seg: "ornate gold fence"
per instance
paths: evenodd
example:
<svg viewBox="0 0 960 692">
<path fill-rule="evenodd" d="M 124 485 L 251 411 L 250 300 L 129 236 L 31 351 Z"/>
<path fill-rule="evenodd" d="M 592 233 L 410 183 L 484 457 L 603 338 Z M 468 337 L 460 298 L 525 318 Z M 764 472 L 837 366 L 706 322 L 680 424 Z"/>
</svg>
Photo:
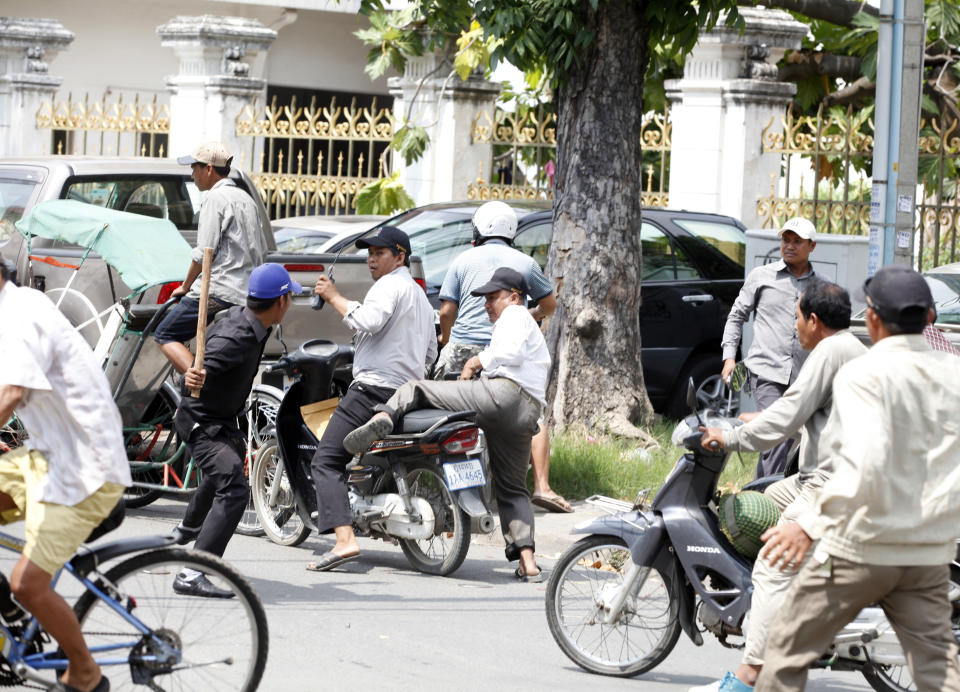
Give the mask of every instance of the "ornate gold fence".
<svg viewBox="0 0 960 692">
<path fill-rule="evenodd" d="M 69 94 L 65 101 L 57 101 L 55 97 L 41 105 L 36 115 L 36 128 L 52 130 L 50 154 L 87 154 L 91 155 L 164 157 L 170 129 L 169 104 L 158 101 L 157 95 L 143 101 L 138 93 L 132 100 L 125 102 L 122 91 L 111 101 L 106 93 L 100 100 L 91 101 L 87 93 L 81 102 Z"/>
<path fill-rule="evenodd" d="M 762 132 L 763 151 L 781 154 L 783 158 L 782 174 L 771 181 L 770 195 L 758 200 L 758 211 L 765 227 L 776 228 L 793 215 L 812 219 L 819 232 L 866 235 L 870 230 L 871 172 L 874 139 L 871 109 L 857 110 L 835 108 L 825 112 L 822 106 L 816 116 L 795 117 L 791 111 L 781 121 L 782 131 L 771 121 Z M 957 200 L 960 164 L 960 138 L 955 121 L 943 132 L 939 119 L 922 120 L 919 142 L 919 177 L 913 250 L 919 266 L 923 269 L 959 260 L 956 237 L 960 231 L 960 211 Z"/>
<path fill-rule="evenodd" d="M 541 106 L 536 111 L 530 110 L 519 114 L 497 109 L 492 116 L 486 111 L 480 112 L 473 121 L 472 138 L 473 143 L 492 143 L 493 155 L 486 177 L 482 165 L 476 181 L 468 186 L 468 198 L 481 200 L 496 199 L 552 199 L 556 142 L 556 115 Z M 671 141 L 671 128 L 668 111 L 661 114 L 652 114 L 644 120 L 640 134 L 643 145 L 643 168 L 646 183 L 642 198 L 644 206 L 666 207 L 668 201 L 667 181 Z"/>
<path fill-rule="evenodd" d="M 279 106 L 275 101 L 262 109 L 246 106 L 236 119 L 236 134 L 241 137 L 250 137 L 249 157 L 252 177 L 272 218 L 311 214 L 345 214 L 355 207 L 355 196 L 365 186 L 381 178 L 390 165 L 389 143 L 393 135 L 393 122 L 390 107 L 378 108 L 375 98 L 371 107 L 357 107 L 355 98 L 348 107 L 337 106 L 334 98 L 328 106 L 318 107 L 314 98 L 308 107 L 298 107 L 294 97 L 289 105 Z M 248 154 L 245 150 L 241 155 L 241 166 Z"/>
</svg>

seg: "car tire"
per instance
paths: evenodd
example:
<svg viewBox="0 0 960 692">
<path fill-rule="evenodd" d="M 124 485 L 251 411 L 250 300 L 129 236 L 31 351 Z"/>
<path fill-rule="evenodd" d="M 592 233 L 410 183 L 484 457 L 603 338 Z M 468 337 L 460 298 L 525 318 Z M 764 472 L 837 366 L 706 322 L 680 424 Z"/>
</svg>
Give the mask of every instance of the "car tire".
<svg viewBox="0 0 960 692">
<path fill-rule="evenodd" d="M 718 356 L 704 355 L 693 355 L 685 366 L 680 377 L 678 378 L 666 409 L 666 416 L 678 420 L 690 414 L 691 412 L 686 402 L 687 383 L 689 379 L 693 379 L 695 388 L 699 389 L 704 382 L 712 376 L 719 376 L 723 365 L 722 359 Z"/>
</svg>

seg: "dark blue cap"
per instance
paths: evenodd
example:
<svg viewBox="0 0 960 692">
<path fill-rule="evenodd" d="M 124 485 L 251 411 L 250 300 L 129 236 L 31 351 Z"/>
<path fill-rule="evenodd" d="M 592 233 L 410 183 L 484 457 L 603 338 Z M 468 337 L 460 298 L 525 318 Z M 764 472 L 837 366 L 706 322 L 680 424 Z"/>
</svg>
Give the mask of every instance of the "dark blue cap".
<svg viewBox="0 0 960 692">
<path fill-rule="evenodd" d="M 260 299 L 269 299 L 278 297 L 287 293 L 301 294 L 302 286 L 292 279 L 284 266 L 276 263 L 265 263 L 255 268 L 251 273 L 248 285 L 248 297 Z"/>
<path fill-rule="evenodd" d="M 356 247 L 360 248 L 377 247 L 386 247 L 392 249 L 395 255 L 400 251 L 405 252 L 408 257 L 411 253 L 411 247 L 409 237 L 405 232 L 394 226 L 385 225 L 378 228 L 372 234 L 362 237 L 355 242 Z"/>
<path fill-rule="evenodd" d="M 527 295 L 528 291 L 527 283 L 522 275 L 513 269 L 508 267 L 501 267 L 496 270 L 489 281 L 483 285 L 471 291 L 471 295 L 476 296 L 482 296 L 502 290 L 507 290 L 518 294 L 523 298 Z"/>
</svg>

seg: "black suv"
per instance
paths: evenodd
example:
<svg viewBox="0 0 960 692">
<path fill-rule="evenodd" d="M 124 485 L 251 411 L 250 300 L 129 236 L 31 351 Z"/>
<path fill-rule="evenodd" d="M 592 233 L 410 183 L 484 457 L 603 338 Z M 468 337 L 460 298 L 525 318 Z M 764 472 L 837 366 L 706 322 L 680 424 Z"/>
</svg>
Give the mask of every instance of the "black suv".
<svg viewBox="0 0 960 692">
<path fill-rule="evenodd" d="M 652 208 L 642 210 L 642 305 L 640 313 L 642 346 L 641 359 L 648 394 L 656 409 L 677 418 L 687 413 L 684 384 L 690 376 L 699 387 L 711 376 L 718 380 L 722 364 L 720 343 L 726 316 L 744 281 L 745 241 L 744 226 L 729 216 Z M 413 253 L 422 258 L 428 292 L 435 307 L 439 307 L 438 292 L 452 259 L 472 245 L 472 216 L 481 201 L 426 205 L 410 210 L 385 222 L 403 229 L 410 236 Z M 520 221 L 513 245 L 545 267 L 552 232 L 552 210 L 541 203 L 510 202 Z M 352 239 L 342 242 L 344 248 Z"/>
</svg>

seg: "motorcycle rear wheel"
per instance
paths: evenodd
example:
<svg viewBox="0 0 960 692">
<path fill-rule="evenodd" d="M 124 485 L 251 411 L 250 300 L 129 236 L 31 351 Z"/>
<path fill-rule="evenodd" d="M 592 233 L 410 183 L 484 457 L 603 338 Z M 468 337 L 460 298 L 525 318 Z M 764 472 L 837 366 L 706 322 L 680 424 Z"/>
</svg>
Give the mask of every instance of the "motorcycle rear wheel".
<svg viewBox="0 0 960 692">
<path fill-rule="evenodd" d="M 425 499 L 432 507 L 435 519 L 434 536 L 421 540 L 408 539 L 400 540 L 400 546 L 411 565 L 419 571 L 433 575 L 446 576 L 454 572 L 463 563 L 470 546 L 470 524 L 468 516 L 459 506 L 449 491 L 443 478 L 433 468 L 419 467 L 408 471 L 406 479 L 411 495 Z"/>
<path fill-rule="evenodd" d="M 625 543 L 616 537 L 595 535 L 579 540 L 561 556 L 548 583 L 545 601 L 547 619 L 551 633 L 563 652 L 579 666 L 590 672 L 608 676 L 631 677 L 651 670 L 666 658 L 677 642 L 681 630 L 678 616 L 679 594 L 670 579 L 651 566 L 644 580 L 638 580 L 638 590 L 626 599 L 620 616 L 614 624 L 601 624 L 598 620 L 597 602 L 621 586 L 633 563 Z"/>
<path fill-rule="evenodd" d="M 261 445 L 253 463 L 250 476 L 251 494 L 260 526 L 269 540 L 280 545 L 293 546 L 301 544 L 310 535 L 310 527 L 305 524 L 297 510 L 295 496 L 287 478 L 276 438 L 270 438 Z M 271 488 L 276 481 L 281 484 L 275 504 L 270 503 Z"/>
</svg>

